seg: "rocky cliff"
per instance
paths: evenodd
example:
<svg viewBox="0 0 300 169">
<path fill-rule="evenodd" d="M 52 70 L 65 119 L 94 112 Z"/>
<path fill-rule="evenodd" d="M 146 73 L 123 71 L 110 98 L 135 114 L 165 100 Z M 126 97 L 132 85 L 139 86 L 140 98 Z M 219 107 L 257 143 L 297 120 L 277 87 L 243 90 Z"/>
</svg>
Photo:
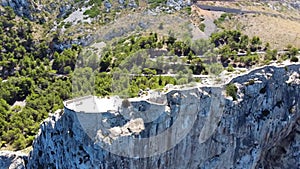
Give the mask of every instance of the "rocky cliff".
<svg viewBox="0 0 300 169">
<path fill-rule="evenodd" d="M 33 145 L 33 149 L 28 159 L 27 168 L 90 168 L 113 169 L 184 169 L 241 168 L 245 169 L 256 168 L 300 168 L 300 103 L 299 99 L 300 93 L 300 64 L 283 67 L 277 67 L 269 66 L 254 70 L 247 74 L 235 78 L 231 81 L 237 88 L 237 100 L 233 101 L 232 97 L 225 95 L 225 86 L 197 87 L 185 89 L 174 89 L 160 96 L 158 100 L 129 100 L 121 101 L 117 99 L 113 100 L 105 112 L 93 112 L 93 101 L 89 102 L 89 110 L 78 112 L 66 105 L 64 112 L 59 114 L 55 114 L 42 123 L 40 131 Z M 81 100 L 75 104 L 82 104 Z M 97 110 L 103 110 L 102 106 Z"/>
<path fill-rule="evenodd" d="M 27 154 L 19 152 L 1 151 L 0 154 L 0 168 L 7 169 L 25 169 L 25 167 L 27 160 Z"/>
</svg>

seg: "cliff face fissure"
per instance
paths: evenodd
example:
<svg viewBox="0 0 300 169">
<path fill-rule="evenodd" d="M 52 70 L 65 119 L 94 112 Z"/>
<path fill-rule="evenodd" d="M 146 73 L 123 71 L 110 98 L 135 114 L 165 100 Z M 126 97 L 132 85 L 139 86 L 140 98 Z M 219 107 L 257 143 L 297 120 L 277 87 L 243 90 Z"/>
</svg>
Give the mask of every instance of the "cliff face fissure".
<svg viewBox="0 0 300 169">
<path fill-rule="evenodd" d="M 162 169 L 189 168 L 193 169 L 230 168 L 298 168 L 300 164 L 299 160 L 300 156 L 300 113 L 299 109 L 300 83 L 299 77 L 300 65 L 291 65 L 287 67 L 275 67 L 269 66 L 255 70 L 245 75 L 235 78 L 231 81 L 237 88 L 236 101 L 225 94 L 225 87 L 197 87 L 189 89 L 171 91 L 165 95 L 165 101 L 160 104 L 142 101 L 132 101 L 128 107 L 120 107 L 119 111 L 96 113 L 89 113 L 75 112 L 70 109 L 65 109 L 62 115 L 56 114 L 49 118 L 41 124 L 41 129 L 33 145 L 33 150 L 28 159 L 27 168 L 85 168 L 118 169 L 122 168 L 129 169 L 157 168 Z"/>
<path fill-rule="evenodd" d="M 212 90 L 211 97 L 210 111 L 206 121 L 205 122 L 204 126 L 201 131 L 199 139 L 199 142 L 202 143 L 206 141 L 214 132 L 216 128 L 217 128 L 222 116 L 224 107 L 225 101 L 226 100 L 222 99 L 222 89 L 220 88 L 215 88 L 215 90 Z"/>
</svg>

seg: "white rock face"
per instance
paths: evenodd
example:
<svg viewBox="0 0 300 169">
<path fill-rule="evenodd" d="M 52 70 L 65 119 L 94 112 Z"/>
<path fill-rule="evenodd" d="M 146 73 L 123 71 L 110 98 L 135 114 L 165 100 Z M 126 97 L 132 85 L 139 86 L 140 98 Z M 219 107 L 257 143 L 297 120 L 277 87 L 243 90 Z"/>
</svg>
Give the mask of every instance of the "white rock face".
<svg viewBox="0 0 300 169">
<path fill-rule="evenodd" d="M 27 161 L 27 155 L 22 153 L 17 152 L 5 151 L 0 151 L 0 168 L 7 169 L 25 169 L 25 161 Z"/>
<path fill-rule="evenodd" d="M 55 114 L 42 123 L 40 131 L 33 145 L 33 150 L 30 154 L 27 166 L 29 168 L 90 168 L 113 169 L 187 169 L 238 168 L 242 169 L 259 168 L 299 168 L 300 164 L 300 87 L 297 81 L 300 70 L 300 65 L 291 65 L 287 68 L 270 66 L 252 71 L 248 74 L 235 78 L 231 82 L 238 86 L 237 101 L 232 101 L 231 97 L 225 96 L 225 87 L 203 87 L 187 89 L 173 90 L 166 94 L 166 103 L 161 106 L 169 108 L 158 109 L 154 103 L 134 100 L 126 109 L 121 107 L 113 112 L 92 113 L 76 112 L 70 109 L 65 109 L 62 115 Z M 151 112 L 151 117 L 129 115 L 123 116 L 124 112 L 129 110 L 133 113 Z M 144 122 L 143 117 L 147 118 L 156 117 L 152 121 Z"/>
</svg>

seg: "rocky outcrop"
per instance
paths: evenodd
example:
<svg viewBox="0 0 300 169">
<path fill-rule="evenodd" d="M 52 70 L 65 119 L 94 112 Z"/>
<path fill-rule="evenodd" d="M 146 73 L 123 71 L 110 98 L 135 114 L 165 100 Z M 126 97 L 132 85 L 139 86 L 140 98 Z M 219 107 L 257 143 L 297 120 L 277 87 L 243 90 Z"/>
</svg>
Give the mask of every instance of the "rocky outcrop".
<svg viewBox="0 0 300 169">
<path fill-rule="evenodd" d="M 167 1 L 166 5 L 170 7 L 174 7 L 176 10 L 180 10 L 182 8 L 186 6 L 190 6 L 192 4 L 191 0 L 167 0 Z"/>
<path fill-rule="evenodd" d="M 104 1 L 104 5 L 106 9 L 106 12 L 110 12 L 110 10 L 112 6 L 112 4 L 108 1 Z"/>
<path fill-rule="evenodd" d="M 113 169 L 143 169 L 153 168 L 163 169 L 188 168 L 192 169 L 231 168 L 299 168 L 300 164 L 300 103 L 299 99 L 300 93 L 299 76 L 300 64 L 283 67 L 269 66 L 254 70 L 249 73 L 233 79 L 229 82 L 235 84 L 237 88 L 237 100 L 233 101 L 231 97 L 225 95 L 225 86 L 204 86 L 182 89 L 174 89 L 166 93 L 163 101 L 157 103 L 145 100 L 126 100 L 121 102 L 114 100 L 114 106 L 105 112 L 75 112 L 73 108 L 66 106 L 63 114 L 55 114 L 43 122 L 29 157 L 28 168 L 90 168 Z M 89 101 L 89 108 L 97 105 Z M 83 102 L 79 101 L 78 105 Z"/>
<path fill-rule="evenodd" d="M 32 20 L 33 18 L 32 14 L 31 13 L 31 3 L 27 0 L 2 0 L 1 3 L 2 6 L 9 6 L 14 10 L 17 15 L 26 17 Z"/>
<path fill-rule="evenodd" d="M 296 9 L 300 10 L 300 2 L 298 1 L 291 3 L 291 6 L 295 8 Z"/>
<path fill-rule="evenodd" d="M 27 161 L 27 154 L 25 154 L 17 152 L 4 151 L 0 151 L 0 168 L 7 169 L 25 169 L 25 165 Z"/>
</svg>

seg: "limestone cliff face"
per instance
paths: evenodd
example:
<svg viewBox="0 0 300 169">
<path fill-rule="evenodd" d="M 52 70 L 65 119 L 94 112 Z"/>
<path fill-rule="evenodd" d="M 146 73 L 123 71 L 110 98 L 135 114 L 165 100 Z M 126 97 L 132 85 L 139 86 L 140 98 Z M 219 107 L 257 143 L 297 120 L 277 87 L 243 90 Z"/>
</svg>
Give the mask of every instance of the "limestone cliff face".
<svg viewBox="0 0 300 169">
<path fill-rule="evenodd" d="M 42 123 L 40 131 L 33 145 L 33 149 L 28 159 L 27 168 L 90 168 L 113 169 L 186 169 L 239 168 L 243 169 L 258 168 L 300 168 L 300 162 L 300 74 L 300 65 L 291 65 L 287 67 L 274 67 L 270 66 L 255 70 L 245 75 L 236 78 L 230 81 L 238 87 L 237 100 L 233 101 L 231 97 L 225 96 L 225 90 L 223 86 L 205 87 L 197 87 L 179 90 L 173 90 L 158 99 L 160 103 L 145 101 L 129 100 L 130 102 L 123 102 L 121 106 L 116 102 L 116 109 L 101 113 L 85 112 L 76 112 L 66 107 L 63 114 L 55 114 Z M 146 138 L 156 138 L 150 140 Z"/>
<path fill-rule="evenodd" d="M 0 151 L 0 168 L 3 169 L 25 169 L 25 165 L 27 161 L 27 154 L 26 154 L 19 152 L 4 151 Z"/>
</svg>

